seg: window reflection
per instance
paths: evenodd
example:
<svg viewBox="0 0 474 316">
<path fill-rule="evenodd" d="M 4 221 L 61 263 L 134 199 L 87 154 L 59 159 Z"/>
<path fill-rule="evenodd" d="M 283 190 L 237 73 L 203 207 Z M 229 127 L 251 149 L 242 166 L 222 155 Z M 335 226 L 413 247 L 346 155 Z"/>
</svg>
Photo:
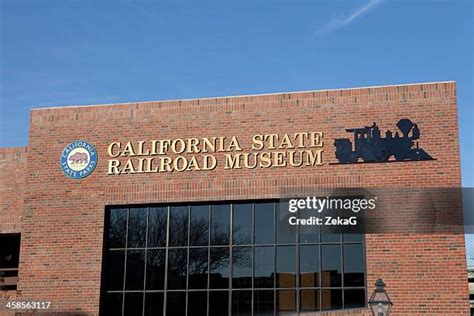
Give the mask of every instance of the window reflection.
<svg viewBox="0 0 474 316">
<path fill-rule="evenodd" d="M 213 291 L 209 293 L 209 315 L 223 316 L 227 316 L 228 315 L 229 293 L 228 291 Z"/>
<path fill-rule="evenodd" d="M 208 269 L 208 248 L 191 248 L 189 251 L 189 289 L 207 289 Z"/>
<path fill-rule="evenodd" d="M 320 290 L 301 290 L 300 299 L 300 310 L 303 311 L 319 311 L 320 309 Z"/>
<path fill-rule="evenodd" d="M 188 315 L 199 316 L 206 316 L 207 314 L 207 292 L 203 291 L 198 291 L 200 292 L 189 292 L 188 295 Z"/>
<path fill-rule="evenodd" d="M 282 288 L 290 288 L 296 286 L 296 246 L 280 246 L 276 248 L 276 261 L 277 283 L 277 287 Z"/>
<path fill-rule="evenodd" d="M 124 306 L 124 315 L 127 316 L 132 316 L 141 315 L 143 310 L 143 293 L 126 293 L 125 297 Z"/>
<path fill-rule="evenodd" d="M 248 203 L 214 204 L 124 208 L 115 207 L 108 210 L 104 245 L 103 294 L 101 298 L 101 314 L 133 315 L 137 313 L 147 315 L 195 315 L 226 315 L 231 311 L 233 315 L 256 315 L 292 314 L 301 312 L 366 307 L 364 240 L 363 235 L 357 234 L 348 235 L 321 233 L 314 227 L 299 227 L 299 232 L 284 228 L 287 222 L 287 209 L 272 202 Z"/>
<path fill-rule="evenodd" d="M 145 296 L 145 316 L 162 316 L 163 314 L 164 301 L 163 303 L 164 296 L 163 293 L 146 293 Z"/>
<path fill-rule="evenodd" d="M 130 208 L 128 227 L 128 243 L 127 248 L 138 248 L 145 247 L 146 225 L 147 212 L 145 208 Z"/>
<path fill-rule="evenodd" d="M 326 232 L 328 233 L 321 233 L 321 242 L 340 242 L 341 240 L 341 234 Z"/>
<path fill-rule="evenodd" d="M 168 289 L 185 289 L 186 287 L 187 258 L 187 249 L 169 249 L 168 268 Z"/>
<path fill-rule="evenodd" d="M 188 243 L 188 206 L 178 206 L 176 207 L 170 207 L 170 222 L 169 233 L 170 237 L 169 246 L 186 246 Z"/>
<path fill-rule="evenodd" d="M 233 291 L 232 294 L 232 315 L 235 316 L 251 316 L 252 304 L 252 292 L 250 291 Z"/>
<path fill-rule="evenodd" d="M 149 250 L 147 254 L 146 277 L 147 277 L 146 284 L 147 289 L 154 290 L 160 290 L 164 288 L 165 272 L 165 261 L 166 251 L 163 249 L 159 249 L 155 250 Z"/>
<path fill-rule="evenodd" d="M 232 282 L 233 288 L 252 288 L 252 247 L 233 247 L 233 280 Z"/>
<path fill-rule="evenodd" d="M 213 205 L 211 208 L 211 245 L 224 245 L 229 244 L 230 228 L 230 205 Z"/>
<path fill-rule="evenodd" d="M 296 226 L 289 225 L 289 216 L 295 216 L 288 211 L 288 204 L 284 203 L 276 204 L 276 226 L 277 243 L 296 243 Z"/>
<path fill-rule="evenodd" d="M 319 261 L 319 245 L 305 245 L 300 247 L 300 287 L 319 287 L 319 270 L 320 266 Z"/>
<path fill-rule="evenodd" d="M 277 302 L 277 312 L 296 312 L 296 291 L 292 290 L 280 290 L 276 292 Z"/>
<path fill-rule="evenodd" d="M 254 292 L 254 313 L 255 315 L 264 316 L 273 316 L 274 314 L 274 292 L 272 291 L 265 291 L 259 290 Z"/>
<path fill-rule="evenodd" d="M 244 244 L 249 245 L 252 243 L 252 230 L 253 226 L 252 213 L 253 204 L 235 204 L 233 211 L 233 244 L 240 245 Z"/>
<path fill-rule="evenodd" d="M 190 218 L 191 216 L 190 231 L 190 246 L 204 246 L 209 244 L 209 207 L 204 205 L 205 206 L 191 206 L 191 213 Z"/>
<path fill-rule="evenodd" d="M 167 218 L 167 207 L 153 207 L 149 209 L 148 222 L 148 247 L 166 247 Z"/>
<path fill-rule="evenodd" d="M 209 263 L 210 288 L 229 288 L 229 264 L 230 260 L 229 255 L 229 247 L 213 247 L 210 251 L 210 265 Z"/>
<path fill-rule="evenodd" d="M 365 294 L 365 290 L 363 289 L 348 289 L 344 290 L 344 304 L 345 308 L 353 308 L 364 307 L 366 299 Z"/>
<path fill-rule="evenodd" d="M 322 267 L 322 287 L 340 287 L 342 284 L 342 274 L 341 255 L 341 245 L 322 245 L 321 249 Z"/>
<path fill-rule="evenodd" d="M 169 316 L 181 316 L 185 315 L 186 309 L 186 292 L 168 292 L 167 294 L 167 298 L 166 315 Z"/>
<path fill-rule="evenodd" d="M 274 247 L 255 247 L 255 271 L 254 288 L 274 288 Z"/>
<path fill-rule="evenodd" d="M 133 250 L 131 251 L 127 251 L 126 274 L 126 282 L 125 286 L 127 290 L 143 290 L 144 286 L 144 281 L 145 259 L 145 250 Z"/>
<path fill-rule="evenodd" d="M 103 296 L 102 300 L 101 309 L 102 314 L 107 315 L 122 315 L 122 306 L 123 294 L 121 293 L 108 293 Z"/>
<path fill-rule="evenodd" d="M 364 286 L 364 269 L 363 244 L 349 244 L 344 246 L 344 286 Z"/>
<path fill-rule="evenodd" d="M 342 290 L 338 289 L 323 289 L 322 292 L 322 297 L 321 301 L 322 309 L 325 310 L 331 310 L 342 309 Z"/>
<path fill-rule="evenodd" d="M 107 253 L 106 262 L 108 269 L 105 270 L 106 274 L 105 273 L 106 290 L 123 290 L 123 280 L 125 261 L 125 251 L 117 250 L 110 251 L 110 249 Z"/>
<path fill-rule="evenodd" d="M 319 242 L 319 226 L 315 225 L 301 225 L 299 227 L 300 243 L 315 243 Z M 298 218 L 301 219 L 308 219 L 315 216 L 315 217 L 319 217 L 319 216 L 318 212 L 313 210 L 304 209 L 298 211 Z"/>
<path fill-rule="evenodd" d="M 108 227 L 109 227 L 108 234 L 108 240 L 110 248 L 124 248 L 126 241 L 126 227 L 127 223 L 128 209 L 112 209 L 110 213 Z"/>
<path fill-rule="evenodd" d="M 259 203 L 255 205 L 255 211 L 254 215 L 255 219 L 255 244 L 269 244 L 273 243 L 274 239 L 274 203 Z"/>
</svg>

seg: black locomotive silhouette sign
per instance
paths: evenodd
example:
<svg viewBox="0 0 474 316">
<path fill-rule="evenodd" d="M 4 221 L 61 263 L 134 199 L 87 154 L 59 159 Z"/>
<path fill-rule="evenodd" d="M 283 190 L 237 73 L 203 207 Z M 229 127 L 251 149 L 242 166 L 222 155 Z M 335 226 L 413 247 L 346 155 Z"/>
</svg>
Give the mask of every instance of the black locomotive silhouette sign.
<svg viewBox="0 0 474 316">
<path fill-rule="evenodd" d="M 385 133 L 385 137 L 381 137 L 381 133 L 379 128 L 375 122 L 369 127 L 346 129 L 346 132 L 352 132 L 354 135 L 354 150 L 350 139 L 346 138 L 336 139 L 334 144 L 336 148 L 336 157 L 339 163 L 359 163 L 359 157 L 362 161 L 367 163 L 372 162 L 409 161 L 435 160 L 429 154 L 419 147 L 417 140 L 420 138 L 420 131 L 417 125 L 407 118 L 398 120 L 397 126 L 402 133 L 402 137 L 397 130 L 394 136 L 390 130 Z M 395 160 L 389 160 L 393 156 Z"/>
</svg>

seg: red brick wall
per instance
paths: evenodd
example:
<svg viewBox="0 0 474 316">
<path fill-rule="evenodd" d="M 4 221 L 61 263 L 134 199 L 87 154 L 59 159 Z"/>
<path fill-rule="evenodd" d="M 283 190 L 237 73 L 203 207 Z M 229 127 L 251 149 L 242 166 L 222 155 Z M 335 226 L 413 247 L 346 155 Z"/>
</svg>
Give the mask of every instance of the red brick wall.
<svg viewBox="0 0 474 316">
<path fill-rule="evenodd" d="M 461 186 L 455 82 L 438 83 L 237 97 L 123 104 L 99 106 L 39 109 L 32 111 L 28 154 L 27 183 L 24 215 L 19 288 L 24 299 L 51 300 L 55 311 L 72 311 L 93 314 L 98 312 L 100 285 L 104 215 L 104 205 L 156 202 L 275 198 L 280 196 L 282 188 L 347 187 L 429 187 L 433 186 L 456 187 Z M 292 133 L 302 131 L 324 131 L 323 167 L 223 170 L 145 174 L 106 176 L 107 145 L 115 141 L 134 141 L 155 139 L 224 136 L 237 136 L 244 147 L 248 148 L 251 135 L 258 133 Z M 367 280 L 370 294 L 376 278 L 383 277 L 394 304 L 394 315 L 407 315 L 423 313 L 430 315 L 469 315 L 468 294 L 463 234 L 403 235 L 367 235 Z M 432 161 L 383 164 L 328 165 L 335 160 L 333 142 L 334 138 L 348 137 L 345 128 L 366 126 L 376 121 L 382 131 L 396 129 L 395 125 L 401 117 L 407 117 L 418 124 L 422 133 L 421 147 L 438 160 Z M 98 149 L 99 161 L 96 170 L 87 178 L 76 180 L 66 177 L 60 170 L 59 157 L 64 147 L 74 140 L 86 140 Z M 368 311 L 356 311 L 358 315 Z"/>
<path fill-rule="evenodd" d="M 26 147 L 17 147 L 15 148 L 0 148 L 0 215 L 0 233 L 17 233 L 21 231 L 21 220 L 23 211 L 24 193 L 26 186 L 25 182 L 26 166 Z"/>
</svg>

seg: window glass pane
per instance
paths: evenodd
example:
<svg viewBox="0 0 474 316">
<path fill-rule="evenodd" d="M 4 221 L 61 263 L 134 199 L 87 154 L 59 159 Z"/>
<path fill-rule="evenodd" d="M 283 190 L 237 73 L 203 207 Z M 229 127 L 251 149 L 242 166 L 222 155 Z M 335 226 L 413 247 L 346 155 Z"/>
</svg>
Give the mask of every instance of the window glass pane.
<svg viewBox="0 0 474 316">
<path fill-rule="evenodd" d="M 168 292 L 167 294 L 167 298 L 166 315 L 169 316 L 181 316 L 185 315 L 186 309 L 186 293 L 184 292 Z"/>
<path fill-rule="evenodd" d="M 255 291 L 254 294 L 254 315 L 263 316 L 273 316 L 274 314 L 274 292 L 272 291 Z"/>
<path fill-rule="evenodd" d="M 281 202 L 275 204 L 276 212 L 276 221 L 277 227 L 276 231 L 277 235 L 277 243 L 296 243 L 296 226 L 290 225 L 289 220 L 290 216 L 295 216 L 288 211 L 288 203 Z"/>
<path fill-rule="evenodd" d="M 177 206 L 170 208 L 170 224 L 169 233 L 170 235 L 169 246 L 186 246 L 188 243 L 188 206 Z"/>
<path fill-rule="evenodd" d="M 146 293 L 145 296 L 145 316 L 162 316 L 163 314 L 163 301 L 164 297 L 163 293 Z"/>
<path fill-rule="evenodd" d="M 232 288 L 252 288 L 252 247 L 234 247 L 232 256 L 233 260 L 233 275 Z"/>
<path fill-rule="evenodd" d="M 108 251 L 106 256 L 106 260 L 105 264 L 107 267 L 105 270 L 105 288 L 108 290 L 122 290 L 123 286 L 125 251 L 115 250 L 117 251 Z"/>
<path fill-rule="evenodd" d="M 300 299 L 301 311 L 319 311 L 320 309 L 320 291 L 318 290 L 302 290 L 300 295 Z"/>
<path fill-rule="evenodd" d="M 300 246 L 300 287 L 319 287 L 319 245 L 306 245 L 304 246 Z"/>
<path fill-rule="evenodd" d="M 166 247 L 167 220 L 167 207 L 153 207 L 149 209 L 148 226 L 148 247 Z"/>
<path fill-rule="evenodd" d="M 344 286 L 364 286 L 364 259 L 363 244 L 349 244 L 344 246 Z"/>
<path fill-rule="evenodd" d="M 276 261 L 277 283 L 277 287 L 282 288 L 296 287 L 296 246 L 278 246 L 276 249 L 276 255 L 277 263 Z"/>
<path fill-rule="evenodd" d="M 212 205 L 211 210 L 211 245 L 225 245 L 229 244 L 230 226 L 230 205 Z"/>
<path fill-rule="evenodd" d="M 215 247 L 210 249 L 210 288 L 229 288 L 229 247 Z"/>
<path fill-rule="evenodd" d="M 254 288 L 274 288 L 274 271 L 275 273 L 274 264 L 274 247 L 255 247 L 255 271 Z"/>
<path fill-rule="evenodd" d="M 110 212 L 108 226 L 107 224 L 108 230 L 108 244 L 109 248 L 125 248 L 126 238 L 126 233 L 127 217 L 128 209 L 122 208 L 124 209 L 111 209 Z"/>
<path fill-rule="evenodd" d="M 338 287 L 342 285 L 341 264 L 341 245 L 321 245 L 322 252 L 321 256 L 322 266 L 322 287 Z"/>
<path fill-rule="evenodd" d="M 205 205 L 203 206 L 191 206 L 191 212 L 190 235 L 190 245 L 195 246 L 204 246 L 209 244 L 209 206 Z"/>
<path fill-rule="evenodd" d="M 363 234 L 344 234 L 343 236 L 343 240 L 346 242 L 363 242 Z"/>
<path fill-rule="evenodd" d="M 322 292 L 322 308 L 323 310 L 336 309 L 342 309 L 342 290 L 338 289 L 323 289 Z"/>
<path fill-rule="evenodd" d="M 232 294 L 232 315 L 235 316 L 251 316 L 252 298 L 252 292 L 250 291 L 233 291 Z"/>
<path fill-rule="evenodd" d="M 295 312 L 296 310 L 296 291 L 292 290 L 279 290 L 276 292 L 277 302 L 277 312 Z"/>
<path fill-rule="evenodd" d="M 147 277 L 146 284 L 146 288 L 152 290 L 160 290 L 164 288 L 165 266 L 165 261 L 166 251 L 163 249 L 156 250 L 148 250 L 147 256 L 146 279 Z"/>
<path fill-rule="evenodd" d="M 233 243 L 239 245 L 246 244 L 248 245 L 252 243 L 252 229 L 253 225 L 252 220 L 252 204 L 234 204 L 233 213 Z"/>
<path fill-rule="evenodd" d="M 255 205 L 255 244 L 272 244 L 274 241 L 274 218 L 273 203 L 259 203 Z"/>
<path fill-rule="evenodd" d="M 347 289 L 349 290 L 344 290 L 344 308 L 354 308 L 365 307 L 366 301 L 365 290 L 363 289 Z"/>
<path fill-rule="evenodd" d="M 143 310 L 143 294 L 141 293 L 126 293 L 125 295 L 124 310 L 124 315 L 127 316 L 132 316 L 141 315 Z"/>
<path fill-rule="evenodd" d="M 318 225 L 300 225 L 299 228 L 300 239 L 300 243 L 315 243 L 319 242 L 319 232 L 320 230 Z M 309 209 L 302 209 L 304 210 L 299 210 L 297 214 L 299 219 L 309 219 L 312 217 L 319 217 L 319 216 L 318 212 L 312 209 L 308 210 Z"/>
<path fill-rule="evenodd" d="M 202 316 L 206 316 L 207 314 L 207 292 L 189 292 L 188 295 L 188 315 Z"/>
<path fill-rule="evenodd" d="M 135 250 L 131 251 L 127 251 L 126 274 L 126 282 L 125 286 L 126 290 L 143 290 L 144 286 L 145 254 L 145 250 Z"/>
<path fill-rule="evenodd" d="M 211 291 L 209 294 L 209 315 L 224 316 L 228 315 L 229 293 L 228 291 Z"/>
<path fill-rule="evenodd" d="M 208 248 L 191 248 L 189 251 L 189 289 L 207 289 L 208 269 Z"/>
<path fill-rule="evenodd" d="M 187 249 L 169 249 L 168 268 L 168 289 L 185 289 L 186 287 L 187 260 Z"/>
<path fill-rule="evenodd" d="M 341 240 L 341 234 L 331 233 L 321 233 L 321 242 L 340 242 Z"/>
<path fill-rule="evenodd" d="M 138 248 L 145 247 L 146 229 L 146 221 L 147 213 L 146 208 L 131 208 L 130 210 L 128 226 L 128 242 L 127 248 Z"/>
<path fill-rule="evenodd" d="M 101 314 L 106 315 L 122 315 L 122 304 L 123 294 L 121 293 L 106 293 L 108 294 L 104 294 L 103 302 L 101 308 Z"/>
</svg>

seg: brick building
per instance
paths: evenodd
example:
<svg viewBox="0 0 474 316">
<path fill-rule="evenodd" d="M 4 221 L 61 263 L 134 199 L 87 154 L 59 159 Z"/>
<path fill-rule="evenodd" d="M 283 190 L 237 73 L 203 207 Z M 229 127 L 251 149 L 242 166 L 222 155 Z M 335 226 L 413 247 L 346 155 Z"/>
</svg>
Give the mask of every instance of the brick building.
<svg viewBox="0 0 474 316">
<path fill-rule="evenodd" d="M 32 109 L 28 147 L 0 149 L 0 236 L 5 247 L 2 254 L 3 286 L 1 291 L 2 309 L 8 301 L 41 301 L 52 302 L 47 312 L 84 315 L 186 315 L 243 315 L 304 314 L 371 315 L 367 304 L 376 278 L 383 277 L 393 304 L 392 315 L 469 315 L 469 292 L 467 282 L 463 231 L 431 233 L 401 232 L 358 235 L 311 233 L 304 235 L 303 229 L 289 230 L 281 225 L 278 200 L 288 191 L 340 188 L 440 187 L 457 189 L 461 186 L 455 81 L 418 84 L 186 100 Z M 393 144 L 419 138 L 419 148 L 397 155 L 384 149 L 375 154 L 366 150 L 365 163 L 351 152 L 346 140 L 339 141 L 340 151 L 336 153 L 335 140 L 347 138 L 361 144 L 374 137 L 374 121 L 385 139 L 396 139 Z M 408 137 L 396 123 L 405 118 L 416 124 Z M 19 246 L 19 259 L 12 253 Z M 15 313 L 4 309 L 6 315 Z"/>
</svg>

